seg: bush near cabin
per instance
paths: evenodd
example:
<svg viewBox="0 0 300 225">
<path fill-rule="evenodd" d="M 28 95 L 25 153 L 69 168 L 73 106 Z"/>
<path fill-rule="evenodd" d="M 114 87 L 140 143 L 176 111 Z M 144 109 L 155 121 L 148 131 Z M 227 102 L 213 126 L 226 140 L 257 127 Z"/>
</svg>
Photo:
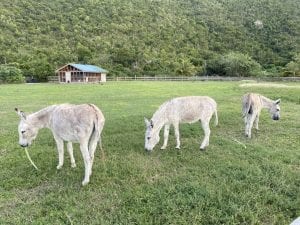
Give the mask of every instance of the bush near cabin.
<svg viewBox="0 0 300 225">
<path fill-rule="evenodd" d="M 24 83 L 25 79 L 23 75 L 22 71 L 14 66 L 6 65 L 1 65 L 0 68 L 0 83 Z"/>
</svg>

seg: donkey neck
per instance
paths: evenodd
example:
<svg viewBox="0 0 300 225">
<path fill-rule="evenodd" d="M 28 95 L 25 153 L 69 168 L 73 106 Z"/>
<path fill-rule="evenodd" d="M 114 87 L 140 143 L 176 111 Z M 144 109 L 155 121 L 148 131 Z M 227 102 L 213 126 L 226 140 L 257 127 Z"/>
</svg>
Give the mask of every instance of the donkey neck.
<svg viewBox="0 0 300 225">
<path fill-rule="evenodd" d="M 168 121 L 165 114 L 164 110 L 158 110 L 153 116 L 151 120 L 152 120 L 154 126 L 153 128 L 159 132 L 161 129 L 167 122 Z"/>
<path fill-rule="evenodd" d="M 39 128 L 43 128 L 45 127 L 49 128 L 50 124 L 50 120 L 52 111 L 54 110 L 55 106 L 51 106 L 47 107 L 30 115 L 29 118 L 35 126 Z"/>
<path fill-rule="evenodd" d="M 261 101 L 262 103 L 262 107 L 265 108 L 270 109 L 271 108 L 273 104 L 273 100 L 270 99 L 263 96 L 260 96 Z"/>
</svg>

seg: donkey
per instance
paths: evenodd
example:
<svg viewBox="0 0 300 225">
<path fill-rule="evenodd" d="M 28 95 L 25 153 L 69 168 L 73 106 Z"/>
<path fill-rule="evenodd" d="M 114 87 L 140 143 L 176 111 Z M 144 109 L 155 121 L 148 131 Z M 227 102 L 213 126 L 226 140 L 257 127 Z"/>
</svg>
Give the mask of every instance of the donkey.
<svg viewBox="0 0 300 225">
<path fill-rule="evenodd" d="M 251 130 L 254 122 L 256 130 L 259 130 L 258 125 L 260 113 L 262 109 L 263 108 L 264 108 L 268 109 L 272 119 L 275 120 L 279 120 L 280 118 L 280 108 L 279 104 L 281 100 L 279 99 L 275 101 L 272 100 L 261 95 L 253 93 L 247 93 L 249 94 L 245 94 L 242 98 L 242 114 L 244 118 L 245 126 L 245 133 L 246 137 L 251 138 Z"/>
<path fill-rule="evenodd" d="M 214 113 L 215 115 L 215 125 L 219 124 L 218 123 L 217 108 L 217 103 L 212 98 L 205 96 L 189 96 L 185 97 L 180 97 L 172 99 L 162 104 L 159 108 L 154 114 L 151 120 L 144 118 L 146 124 L 145 143 L 145 149 L 148 151 L 152 151 L 155 146 L 159 141 L 160 137 L 159 136 L 160 131 L 164 125 L 164 142 L 161 149 L 165 149 L 167 145 L 169 133 L 169 129 L 171 124 L 174 126 L 176 141 L 176 148 L 180 150 L 180 144 L 179 123 L 193 123 L 197 121 L 201 122 L 205 135 L 204 139 L 200 147 L 201 150 L 204 150 L 209 144 L 210 129 L 209 124 L 211 118 Z"/>
<path fill-rule="evenodd" d="M 57 145 L 59 160 L 57 167 L 58 170 L 63 166 L 64 156 L 64 141 L 68 141 L 67 146 L 71 161 L 71 167 L 76 167 L 73 151 L 72 143 L 79 143 L 85 166 L 85 175 L 81 185 L 85 185 L 89 183 L 90 176 L 92 173 L 92 167 L 94 159 L 94 154 L 98 141 L 102 151 L 101 140 L 101 133 L 105 123 L 105 119 L 99 108 L 92 104 L 70 105 L 72 104 L 63 104 L 59 105 L 52 105 L 30 115 L 26 116 L 25 113 L 16 108 L 15 109 L 21 119 L 18 127 L 19 137 L 19 144 L 23 147 L 30 146 L 32 142 L 37 136 L 39 129 L 44 128 L 49 128 L 52 132 Z"/>
</svg>

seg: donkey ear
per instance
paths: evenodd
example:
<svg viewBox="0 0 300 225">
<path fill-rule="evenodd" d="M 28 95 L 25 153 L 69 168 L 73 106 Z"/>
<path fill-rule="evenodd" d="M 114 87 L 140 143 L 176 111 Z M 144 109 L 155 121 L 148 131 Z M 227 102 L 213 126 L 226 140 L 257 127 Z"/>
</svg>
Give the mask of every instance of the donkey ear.
<svg viewBox="0 0 300 225">
<path fill-rule="evenodd" d="M 18 108 L 15 108 L 15 110 L 20 117 L 22 119 L 26 120 L 26 116 L 24 112 L 19 110 Z"/>
<path fill-rule="evenodd" d="M 147 127 L 150 126 L 150 121 L 146 118 L 144 116 L 144 120 Z"/>
<path fill-rule="evenodd" d="M 275 101 L 275 104 L 279 104 L 281 101 L 281 99 L 279 99 Z"/>
</svg>

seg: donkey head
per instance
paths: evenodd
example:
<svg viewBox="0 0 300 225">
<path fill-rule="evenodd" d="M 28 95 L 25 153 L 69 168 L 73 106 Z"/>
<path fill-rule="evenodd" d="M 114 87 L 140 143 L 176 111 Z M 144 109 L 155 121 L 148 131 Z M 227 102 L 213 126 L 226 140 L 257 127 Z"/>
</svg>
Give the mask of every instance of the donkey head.
<svg viewBox="0 0 300 225">
<path fill-rule="evenodd" d="M 279 120 L 280 118 L 280 108 L 279 104 L 281 100 L 279 99 L 275 101 L 274 101 L 272 105 L 269 110 L 270 113 L 273 120 Z"/>
<path fill-rule="evenodd" d="M 159 141 L 160 139 L 159 134 L 159 130 L 155 129 L 154 126 L 153 121 L 151 120 L 149 121 L 148 119 L 144 118 L 146 126 L 145 141 L 145 149 L 148 151 L 152 151 L 155 146 Z"/>
<path fill-rule="evenodd" d="M 19 138 L 19 142 L 20 146 L 25 147 L 26 147 L 30 146 L 32 142 L 36 137 L 38 133 L 38 128 L 32 125 L 32 123 L 26 116 L 24 112 L 19 110 L 20 109 L 15 108 L 15 110 L 20 117 L 21 119 L 18 128 Z"/>
</svg>

